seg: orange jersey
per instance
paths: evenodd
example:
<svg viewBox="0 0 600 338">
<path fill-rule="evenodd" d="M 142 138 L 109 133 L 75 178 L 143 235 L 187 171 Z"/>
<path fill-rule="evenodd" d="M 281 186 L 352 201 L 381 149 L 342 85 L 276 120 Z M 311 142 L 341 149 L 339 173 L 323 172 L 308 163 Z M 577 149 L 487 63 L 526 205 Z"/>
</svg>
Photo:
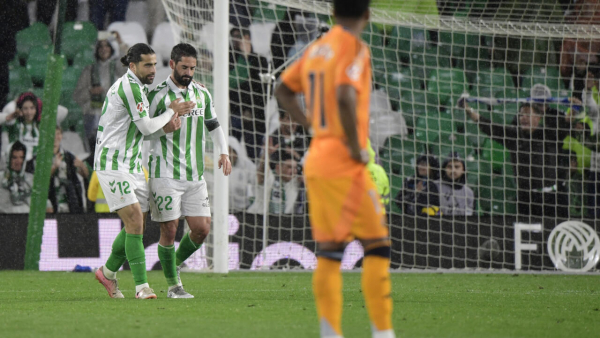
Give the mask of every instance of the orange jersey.
<svg viewBox="0 0 600 338">
<path fill-rule="evenodd" d="M 302 57 L 288 68 L 282 75 L 282 81 L 292 91 L 304 94 L 308 117 L 311 122 L 314 134 L 306 160 L 304 170 L 306 177 L 328 177 L 351 176 L 365 166 L 351 159 L 344 129 L 341 123 L 336 91 L 339 85 L 350 85 L 356 89 L 357 97 L 356 108 L 358 137 L 360 148 L 366 148 L 369 129 L 369 103 L 371 87 L 371 78 L 370 55 L 368 46 L 355 36 L 339 25 L 335 25 L 329 32 L 309 46 Z"/>
</svg>

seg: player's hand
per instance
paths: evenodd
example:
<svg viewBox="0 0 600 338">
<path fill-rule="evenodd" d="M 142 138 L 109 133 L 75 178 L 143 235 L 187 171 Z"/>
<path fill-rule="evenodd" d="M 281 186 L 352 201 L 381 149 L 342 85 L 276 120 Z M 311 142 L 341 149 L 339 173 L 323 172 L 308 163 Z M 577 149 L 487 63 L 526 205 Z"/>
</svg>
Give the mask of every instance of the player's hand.
<svg viewBox="0 0 600 338">
<path fill-rule="evenodd" d="M 59 168 L 61 164 L 63 159 L 63 155 L 60 153 L 54 155 L 52 167 L 55 170 Z"/>
<path fill-rule="evenodd" d="M 183 102 L 181 98 L 175 99 L 177 100 L 172 101 L 169 107 L 170 108 L 178 115 L 181 116 L 185 115 L 191 112 L 195 105 L 195 102 L 191 101 L 184 101 Z"/>
<path fill-rule="evenodd" d="M 222 167 L 223 173 L 226 177 L 227 176 L 231 173 L 232 167 L 231 163 L 229 159 L 229 156 L 225 154 L 221 154 L 218 163 L 218 168 L 221 169 Z"/>
<path fill-rule="evenodd" d="M 181 120 L 178 114 L 173 114 L 172 118 L 171 119 L 163 128 L 163 130 L 166 134 L 171 133 L 181 128 Z"/>
<path fill-rule="evenodd" d="M 369 160 L 369 155 L 367 150 L 365 149 L 361 149 L 357 151 L 355 150 L 350 150 L 350 154 L 352 158 L 353 159 L 358 162 L 363 164 L 367 164 Z"/>
</svg>

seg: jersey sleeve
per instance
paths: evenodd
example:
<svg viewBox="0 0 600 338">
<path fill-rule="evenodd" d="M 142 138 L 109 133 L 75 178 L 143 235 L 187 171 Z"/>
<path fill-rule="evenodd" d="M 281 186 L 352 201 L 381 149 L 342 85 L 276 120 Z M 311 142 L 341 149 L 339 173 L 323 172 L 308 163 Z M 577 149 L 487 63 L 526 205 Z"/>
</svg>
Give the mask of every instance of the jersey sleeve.
<svg viewBox="0 0 600 338">
<path fill-rule="evenodd" d="M 151 118 L 159 116 L 165 112 L 167 108 L 170 104 L 170 99 L 166 92 L 168 91 L 167 87 L 161 87 L 159 86 L 148 94 L 148 101 L 150 102 L 149 113 L 149 117 Z"/>
<path fill-rule="evenodd" d="M 215 119 L 217 117 L 215 109 L 214 102 L 210 93 L 204 86 L 204 88 L 200 87 L 199 91 L 200 95 L 204 95 L 205 110 L 204 115 L 204 120 L 206 124 L 206 121 Z"/>
<path fill-rule="evenodd" d="M 285 70 L 281 76 L 283 82 L 288 88 L 294 92 L 299 93 L 297 92 L 302 92 L 302 66 L 304 62 L 305 56 L 304 58 L 304 54 L 300 59 L 295 62 Z"/>
<path fill-rule="evenodd" d="M 147 102 L 144 98 L 145 96 L 140 85 L 132 81 L 128 80 L 129 81 L 123 81 L 119 89 L 119 95 L 130 116 L 132 121 L 136 121 L 144 117 L 148 116 L 148 109 Z"/>
<path fill-rule="evenodd" d="M 359 91 L 364 87 L 363 73 L 367 71 L 368 51 L 362 44 L 351 43 L 347 43 L 345 49 L 343 49 L 339 56 L 335 73 L 335 86 L 346 85 L 350 85 Z"/>
</svg>

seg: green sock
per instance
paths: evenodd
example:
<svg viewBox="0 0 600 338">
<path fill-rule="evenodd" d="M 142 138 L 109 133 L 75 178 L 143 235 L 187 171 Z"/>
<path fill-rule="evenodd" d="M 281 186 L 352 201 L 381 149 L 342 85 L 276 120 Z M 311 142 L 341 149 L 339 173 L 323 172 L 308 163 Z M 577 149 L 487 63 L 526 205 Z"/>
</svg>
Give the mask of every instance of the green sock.
<svg viewBox="0 0 600 338">
<path fill-rule="evenodd" d="M 166 246 L 166 247 L 159 244 L 158 247 L 158 256 L 162 266 L 163 272 L 167 280 L 168 286 L 173 286 L 178 284 L 177 274 L 175 262 L 175 252 L 174 245 Z"/>
<path fill-rule="evenodd" d="M 113 272 L 117 272 L 121 268 L 125 262 L 126 258 L 125 246 L 126 234 L 124 227 L 119 233 L 115 239 L 112 246 L 112 250 L 110 255 L 104 266 L 109 270 Z"/>
<path fill-rule="evenodd" d="M 189 236 L 188 232 L 182 239 L 176 252 L 176 265 L 179 266 L 197 250 L 201 247 L 202 243 L 198 244 L 194 243 Z"/>
<path fill-rule="evenodd" d="M 145 253 L 143 243 L 142 241 L 143 235 L 126 234 L 125 249 L 127 257 L 131 270 L 136 285 L 147 283 L 147 279 L 145 259 Z"/>
</svg>

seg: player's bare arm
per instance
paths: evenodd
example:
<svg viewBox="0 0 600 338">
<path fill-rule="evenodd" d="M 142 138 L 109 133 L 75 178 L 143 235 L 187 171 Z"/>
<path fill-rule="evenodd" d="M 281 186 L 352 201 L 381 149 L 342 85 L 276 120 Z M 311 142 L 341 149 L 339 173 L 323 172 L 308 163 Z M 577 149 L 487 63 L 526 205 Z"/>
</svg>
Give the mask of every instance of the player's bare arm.
<svg viewBox="0 0 600 338">
<path fill-rule="evenodd" d="M 368 163 L 368 155 L 366 150 L 360 149 L 360 146 L 358 142 L 357 119 L 356 114 L 356 91 L 351 85 L 342 85 L 337 87 L 337 97 L 339 110 L 340 120 L 346 136 L 351 157 L 358 162 L 364 163 Z"/>
<path fill-rule="evenodd" d="M 275 93 L 279 106 L 289 113 L 292 118 L 299 123 L 308 131 L 310 130 L 310 123 L 301 108 L 299 104 L 295 93 L 283 83 L 280 83 L 276 89 Z"/>
</svg>

